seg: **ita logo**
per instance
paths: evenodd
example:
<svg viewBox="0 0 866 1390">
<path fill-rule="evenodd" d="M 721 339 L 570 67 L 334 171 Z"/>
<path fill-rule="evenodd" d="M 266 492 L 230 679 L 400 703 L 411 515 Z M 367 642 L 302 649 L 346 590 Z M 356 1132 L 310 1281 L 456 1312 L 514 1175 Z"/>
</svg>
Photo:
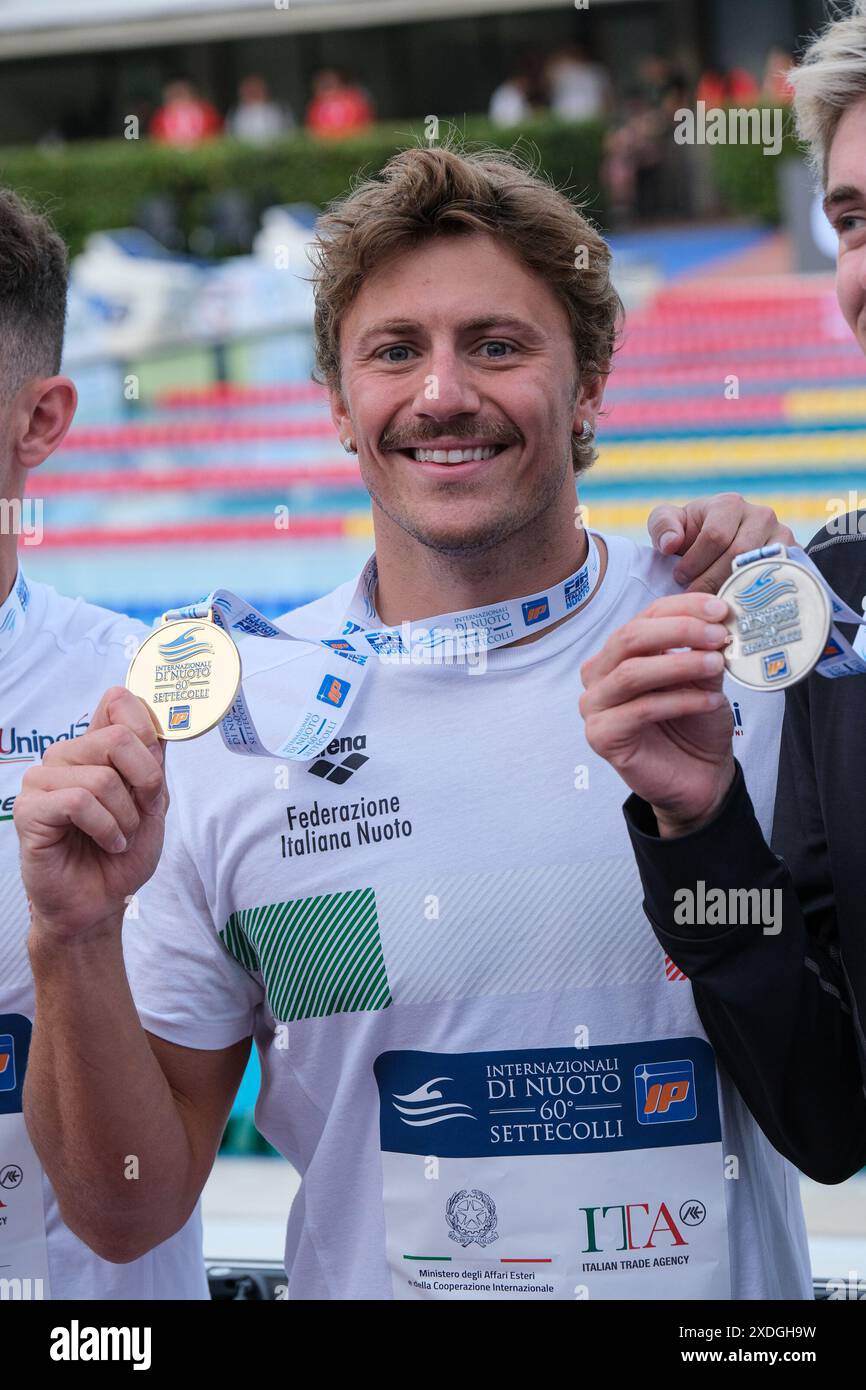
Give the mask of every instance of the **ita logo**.
<svg viewBox="0 0 866 1390">
<path fill-rule="evenodd" d="M 702 1224 L 707 1214 L 705 1205 L 698 1199 L 690 1199 L 681 1205 L 679 1211 L 679 1218 L 684 1225 L 693 1227 Z"/>
<path fill-rule="evenodd" d="M 449 1237 L 465 1249 L 474 1243 L 484 1248 L 498 1238 L 496 1206 L 489 1194 L 479 1189 L 461 1189 L 452 1194 L 446 1206 L 446 1219 L 450 1228 Z"/>
</svg>

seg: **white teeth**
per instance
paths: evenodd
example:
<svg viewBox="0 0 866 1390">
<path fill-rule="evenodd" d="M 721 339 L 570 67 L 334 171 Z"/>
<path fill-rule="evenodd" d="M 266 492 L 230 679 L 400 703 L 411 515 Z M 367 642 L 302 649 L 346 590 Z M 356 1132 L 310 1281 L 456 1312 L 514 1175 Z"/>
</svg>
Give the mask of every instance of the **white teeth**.
<svg viewBox="0 0 866 1390">
<path fill-rule="evenodd" d="M 481 461 L 494 455 L 497 451 L 496 447 L 489 446 L 472 448 L 443 450 L 418 448 L 411 451 L 418 462 L 432 462 L 440 464 L 454 464 L 471 461 Z"/>
</svg>

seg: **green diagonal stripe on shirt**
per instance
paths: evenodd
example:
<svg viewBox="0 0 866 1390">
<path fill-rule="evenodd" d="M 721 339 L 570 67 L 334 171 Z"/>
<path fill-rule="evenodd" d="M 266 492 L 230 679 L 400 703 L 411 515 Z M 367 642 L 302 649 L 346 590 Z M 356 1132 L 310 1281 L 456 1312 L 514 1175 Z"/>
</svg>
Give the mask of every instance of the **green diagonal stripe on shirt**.
<svg viewBox="0 0 866 1390">
<path fill-rule="evenodd" d="M 392 1003 L 381 943 L 374 889 L 364 888 L 240 910 L 232 914 L 220 934 L 227 949 L 247 971 L 262 973 L 271 1010 L 278 1021 L 288 1022 L 343 1013 L 381 1010 Z"/>
</svg>

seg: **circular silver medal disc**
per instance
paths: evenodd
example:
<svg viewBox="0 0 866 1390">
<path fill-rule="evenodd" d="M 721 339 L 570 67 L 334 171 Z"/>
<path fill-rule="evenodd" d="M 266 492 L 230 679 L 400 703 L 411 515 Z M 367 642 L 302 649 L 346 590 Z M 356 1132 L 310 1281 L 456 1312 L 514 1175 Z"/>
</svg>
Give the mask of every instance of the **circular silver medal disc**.
<svg viewBox="0 0 866 1390">
<path fill-rule="evenodd" d="M 781 555 L 757 560 L 735 570 L 719 591 L 718 596 L 730 604 L 731 614 L 725 623 L 732 637 L 724 655 L 728 671 L 735 680 L 749 688 L 763 690 L 786 688 L 805 678 L 816 666 L 827 644 L 832 624 L 832 612 L 826 589 L 807 568 L 788 557 L 783 549 Z"/>
<path fill-rule="evenodd" d="M 187 619 L 166 622 L 146 638 L 131 662 L 126 679 L 127 688 L 145 701 L 154 714 L 164 740 L 181 740 L 194 738 L 210 730 L 222 719 L 233 703 L 240 683 L 241 669 L 240 657 L 235 642 L 209 619 Z"/>
</svg>

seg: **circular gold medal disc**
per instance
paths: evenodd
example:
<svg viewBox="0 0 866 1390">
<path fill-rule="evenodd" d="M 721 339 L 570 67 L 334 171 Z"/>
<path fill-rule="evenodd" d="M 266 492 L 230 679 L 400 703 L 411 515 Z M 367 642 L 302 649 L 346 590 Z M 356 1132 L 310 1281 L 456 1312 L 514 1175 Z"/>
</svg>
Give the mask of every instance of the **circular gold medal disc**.
<svg viewBox="0 0 866 1390">
<path fill-rule="evenodd" d="M 241 665 L 238 650 L 232 638 L 208 619 L 186 619 L 166 622 L 146 638 L 131 662 L 126 679 L 127 688 L 145 701 L 155 716 L 163 738 L 170 741 L 195 738 L 211 729 L 222 719 L 233 703 L 240 683 Z"/>
<path fill-rule="evenodd" d="M 728 603 L 732 611 L 725 623 L 732 638 L 724 654 L 727 668 L 733 678 L 749 688 L 762 690 L 783 689 L 802 680 L 814 669 L 826 647 L 832 624 L 832 611 L 826 590 L 813 574 L 802 565 L 783 555 L 755 561 L 735 571 L 719 590 L 718 596 Z"/>
</svg>

